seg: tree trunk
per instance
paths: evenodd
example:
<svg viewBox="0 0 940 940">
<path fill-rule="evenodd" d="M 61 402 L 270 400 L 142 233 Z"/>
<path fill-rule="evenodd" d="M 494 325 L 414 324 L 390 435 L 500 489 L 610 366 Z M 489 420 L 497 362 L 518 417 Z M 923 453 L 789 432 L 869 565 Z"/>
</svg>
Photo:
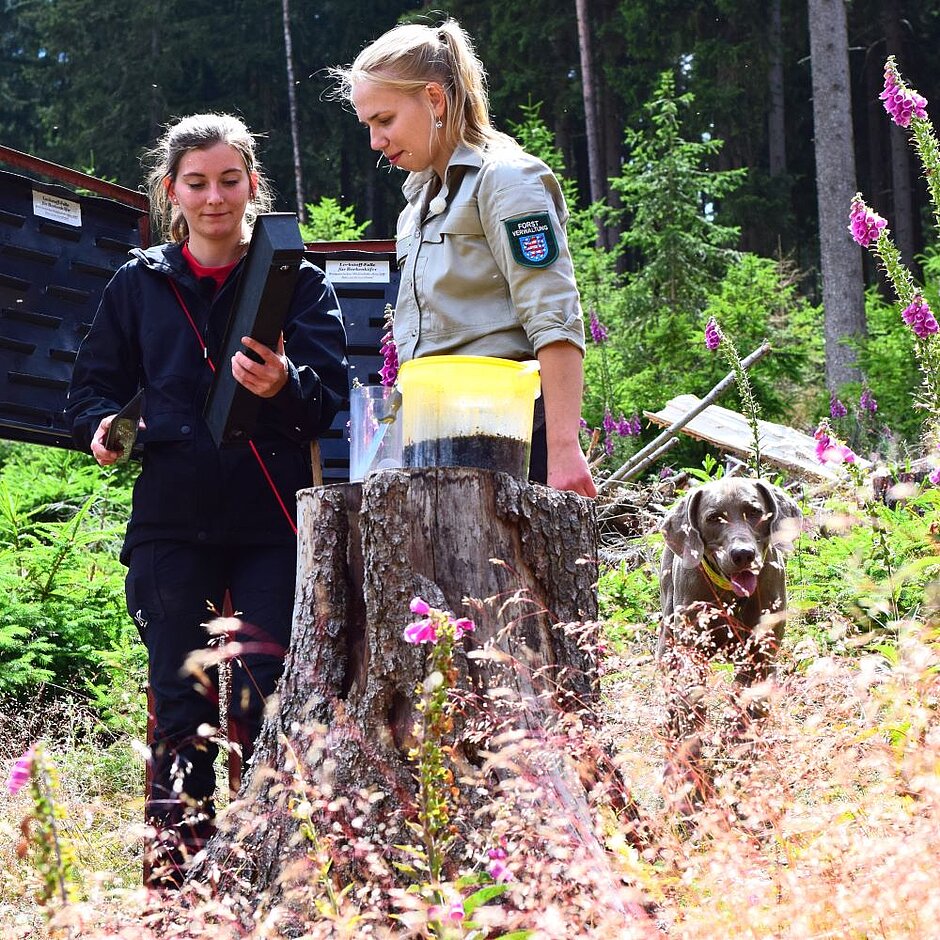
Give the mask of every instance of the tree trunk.
<svg viewBox="0 0 940 940">
<path fill-rule="evenodd" d="M 149 28 L 150 54 L 148 65 L 154 73 L 158 73 L 162 47 L 162 29 L 164 24 L 162 4 L 159 0 L 150 6 L 152 17 Z M 151 82 L 149 98 L 149 136 L 152 140 L 160 135 L 160 122 L 165 112 L 165 103 L 163 99 L 163 90 L 158 83 Z"/>
<path fill-rule="evenodd" d="M 847 233 L 848 216 L 852 198 L 857 190 L 848 61 L 847 23 L 844 0 L 808 0 L 810 38 L 820 255 L 825 326 L 826 383 L 830 391 L 835 392 L 846 382 L 859 380 L 860 374 L 855 365 L 855 354 L 847 341 L 865 334 L 865 321 L 861 251 Z"/>
<path fill-rule="evenodd" d="M 872 50 L 865 56 L 862 74 L 864 83 L 863 92 L 864 105 L 858 110 L 860 121 L 864 116 L 865 136 L 859 147 L 858 154 L 864 161 L 859 170 L 860 181 L 864 181 L 862 188 L 868 202 L 883 216 L 893 218 L 891 195 L 890 124 L 879 96 L 883 87 L 883 56 L 878 46 L 879 51 Z M 869 253 L 863 252 L 863 265 L 866 283 L 878 280 L 876 259 Z M 893 295 L 890 285 L 882 281 L 879 285 L 885 298 L 890 299 Z"/>
<path fill-rule="evenodd" d="M 781 6 L 782 0 L 771 0 L 769 23 L 769 60 L 768 73 L 769 95 L 768 130 L 768 146 L 769 176 L 775 177 L 784 175 L 787 171 L 785 116 L 785 105 L 783 59 L 783 35 Z"/>
<path fill-rule="evenodd" d="M 889 119 L 882 107 L 880 117 L 889 127 L 892 203 L 891 228 L 903 262 L 917 274 L 914 264 L 915 260 L 915 236 L 910 142 L 909 131 L 900 127 Z M 904 68 L 903 29 L 901 23 L 901 12 L 897 0 L 888 0 L 882 8 L 881 15 L 886 41 L 887 53 L 895 56 L 900 68 Z"/>
<path fill-rule="evenodd" d="M 282 0 L 282 12 L 288 91 L 288 96 L 292 143 L 296 197 L 298 219 L 302 222 L 306 222 L 306 212 L 300 152 L 300 140 L 299 123 L 292 52 L 292 38 L 291 33 L 289 0 Z"/>
<path fill-rule="evenodd" d="M 604 199 L 606 187 L 603 175 L 604 159 L 601 144 L 598 116 L 597 87 L 593 56 L 591 25 L 588 10 L 589 0 L 576 0 L 576 6 L 582 85 L 582 92 L 587 140 L 590 195 L 591 203 L 597 203 Z M 606 237 L 603 225 L 598 220 L 598 247 L 606 247 Z"/>
<path fill-rule="evenodd" d="M 192 877 L 269 907 L 295 884 L 314 878 L 310 836 L 303 838 L 295 807 L 302 799 L 321 807 L 339 801 L 316 820 L 317 832 L 349 831 L 379 847 L 385 861 L 333 858 L 334 873 L 349 884 L 362 864 L 373 884 L 396 854 L 396 846 L 414 840 L 405 823 L 414 816 L 415 768 L 407 753 L 414 744 L 415 689 L 425 678 L 425 649 L 402 640 L 412 598 L 417 594 L 436 607 L 473 619 L 477 625 L 455 657 L 463 712 L 456 729 L 452 760 L 468 769 L 478 763 L 477 747 L 494 750 L 493 740 L 461 736 L 483 710 L 510 701 L 516 729 L 545 730 L 553 717 L 591 705 L 597 693 L 593 647 L 584 648 L 584 624 L 596 619 L 596 549 L 593 504 L 573 494 L 529 485 L 508 475 L 467 468 L 383 471 L 361 483 L 318 487 L 298 493 L 298 577 L 292 641 L 281 684 L 257 743 L 253 770 Z"/>
<path fill-rule="evenodd" d="M 622 209 L 622 200 L 619 192 L 611 188 L 609 180 L 621 176 L 624 151 L 623 145 L 625 133 L 622 109 L 617 102 L 617 96 L 612 92 L 606 80 L 604 98 L 606 105 L 601 109 L 602 121 L 603 156 L 604 160 L 603 173 L 605 184 L 604 195 L 607 205 L 617 213 Z M 611 250 L 615 250 L 625 229 L 622 213 L 614 216 L 618 220 L 607 224 L 605 228 L 606 243 Z M 623 274 L 627 269 L 623 252 L 617 251 L 616 256 L 618 271 Z"/>
</svg>

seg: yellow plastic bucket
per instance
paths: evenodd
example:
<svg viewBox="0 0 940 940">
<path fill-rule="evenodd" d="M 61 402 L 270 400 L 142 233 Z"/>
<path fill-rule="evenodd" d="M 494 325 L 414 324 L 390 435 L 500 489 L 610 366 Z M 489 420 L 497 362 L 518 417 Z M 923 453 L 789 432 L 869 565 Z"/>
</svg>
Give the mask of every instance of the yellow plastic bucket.
<svg viewBox="0 0 940 940">
<path fill-rule="evenodd" d="M 538 361 L 519 362 L 493 357 L 463 356 L 429 356 L 407 361 L 400 366 L 398 385 L 402 395 L 402 423 L 403 463 L 405 467 L 469 466 L 506 472 L 527 479 L 532 436 L 534 403 L 541 393 Z"/>
</svg>

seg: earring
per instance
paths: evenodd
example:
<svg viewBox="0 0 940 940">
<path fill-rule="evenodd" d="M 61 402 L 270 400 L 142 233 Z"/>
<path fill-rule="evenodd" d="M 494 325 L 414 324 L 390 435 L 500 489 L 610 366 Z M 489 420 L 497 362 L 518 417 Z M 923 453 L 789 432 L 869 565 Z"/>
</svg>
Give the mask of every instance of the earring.
<svg viewBox="0 0 940 940">
<path fill-rule="evenodd" d="M 437 129 L 441 129 L 443 127 L 443 123 L 439 118 L 436 122 L 435 126 Z"/>
</svg>

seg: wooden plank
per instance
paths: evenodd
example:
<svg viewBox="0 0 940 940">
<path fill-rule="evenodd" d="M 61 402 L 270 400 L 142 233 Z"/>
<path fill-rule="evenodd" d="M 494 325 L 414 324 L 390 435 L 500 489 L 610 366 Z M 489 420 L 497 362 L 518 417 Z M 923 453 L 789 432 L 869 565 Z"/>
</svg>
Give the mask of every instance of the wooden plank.
<svg viewBox="0 0 940 940">
<path fill-rule="evenodd" d="M 837 466 L 820 464 L 815 455 L 816 442 L 813 437 L 786 426 L 763 420 L 758 421 L 762 460 L 788 470 L 830 480 L 838 478 L 839 474 Z M 702 440 L 746 458 L 753 455 L 752 432 L 746 417 L 735 411 L 716 405 L 710 405 L 686 425 L 681 431 L 696 439 Z M 697 405 L 701 400 L 690 393 L 673 398 L 658 412 L 645 411 L 644 416 L 653 423 L 668 427 Z M 858 457 L 856 463 L 862 467 L 869 467 L 868 461 Z"/>
</svg>

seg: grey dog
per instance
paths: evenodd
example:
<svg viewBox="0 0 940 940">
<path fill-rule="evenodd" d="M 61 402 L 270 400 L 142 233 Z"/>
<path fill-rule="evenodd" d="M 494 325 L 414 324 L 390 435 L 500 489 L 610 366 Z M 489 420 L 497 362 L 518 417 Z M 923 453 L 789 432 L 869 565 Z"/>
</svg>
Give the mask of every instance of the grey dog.
<svg viewBox="0 0 940 940">
<path fill-rule="evenodd" d="M 767 679 L 784 630 L 786 605 L 784 555 L 801 529 L 802 512 L 796 502 L 781 489 L 760 479 L 724 477 L 690 490 L 667 515 L 662 526 L 665 543 L 660 574 L 662 617 L 656 653 L 667 679 L 667 777 L 678 776 L 700 794 L 703 783 L 699 766 L 704 709 L 701 699 L 703 663 L 721 651 L 736 666 L 735 687 L 750 686 Z"/>
</svg>

